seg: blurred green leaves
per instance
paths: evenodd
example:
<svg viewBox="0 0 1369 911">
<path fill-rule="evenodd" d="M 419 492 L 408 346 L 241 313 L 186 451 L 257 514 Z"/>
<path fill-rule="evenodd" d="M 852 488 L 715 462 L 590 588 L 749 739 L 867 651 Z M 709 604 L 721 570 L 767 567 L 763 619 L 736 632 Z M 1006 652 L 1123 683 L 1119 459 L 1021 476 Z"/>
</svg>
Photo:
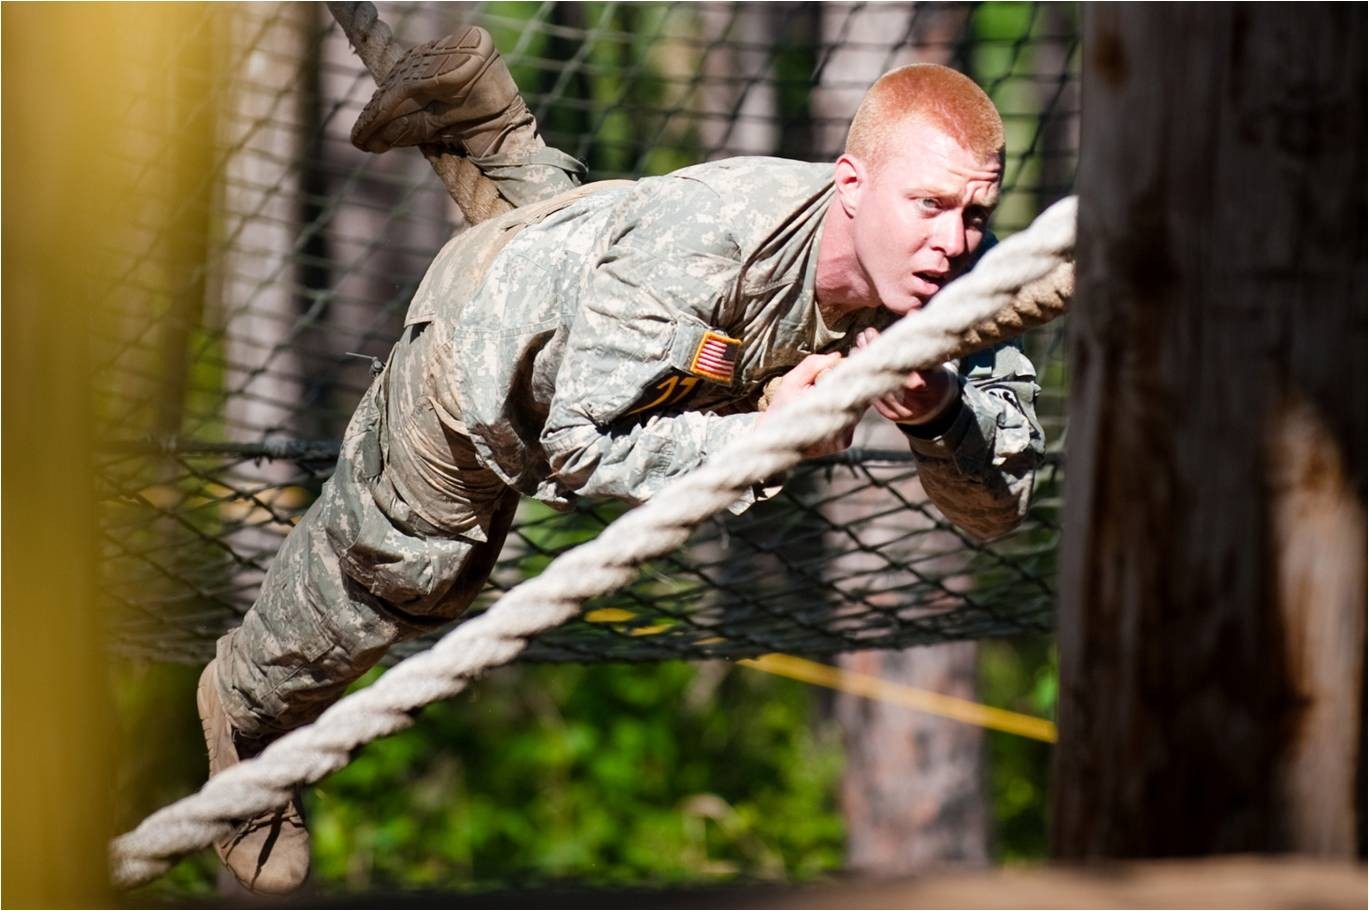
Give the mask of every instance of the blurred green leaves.
<svg viewBox="0 0 1369 911">
<path fill-rule="evenodd" d="M 731 876 L 795 879 L 837 869 L 842 858 L 843 830 L 833 799 L 841 762 L 835 733 L 811 722 L 807 688 L 721 664 L 668 663 L 656 665 L 583 665 L 508 669 L 489 676 L 467 699 L 428 708 L 417 728 L 364 749 L 353 764 L 315 789 L 309 808 L 316 839 L 316 871 L 322 882 L 344 888 L 477 888 L 569 880 L 587 884 L 667 883 Z"/>
<path fill-rule="evenodd" d="M 1047 809 L 1052 745 L 996 732 L 986 733 L 994 856 L 1001 862 L 1041 860 L 1047 856 Z M 1054 720 L 1058 682 L 1058 659 L 1052 639 L 1047 637 L 985 640 L 980 647 L 980 698 L 988 704 Z"/>
</svg>

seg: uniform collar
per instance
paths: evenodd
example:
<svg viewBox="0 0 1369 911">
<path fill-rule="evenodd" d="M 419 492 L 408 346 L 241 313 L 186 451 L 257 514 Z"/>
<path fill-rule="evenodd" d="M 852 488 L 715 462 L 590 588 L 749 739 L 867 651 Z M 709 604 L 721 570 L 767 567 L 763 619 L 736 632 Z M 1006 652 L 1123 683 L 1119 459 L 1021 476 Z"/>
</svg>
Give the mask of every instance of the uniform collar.
<svg viewBox="0 0 1369 911">
<path fill-rule="evenodd" d="M 892 315 L 882 307 L 865 308 L 828 313 L 824 313 L 816 299 L 816 285 L 818 254 L 826 220 L 823 216 L 814 234 L 811 257 L 805 268 L 800 296 L 796 302 L 795 313 L 806 315 L 811 322 L 811 351 L 818 352 L 848 349 L 857 333 L 872 325 L 883 329 L 891 320 Z M 825 190 L 825 203 L 821 208 L 824 217 L 835 196 L 835 185 L 830 181 Z"/>
<path fill-rule="evenodd" d="M 828 210 L 835 196 L 835 186 L 831 169 L 816 171 L 812 191 L 776 224 L 743 263 L 738 278 L 738 290 L 749 299 L 781 294 L 789 298 L 780 319 L 787 337 L 805 339 L 804 353 L 846 349 L 859 331 L 869 325 L 877 325 L 887 315 L 883 308 L 856 310 L 829 319 L 819 312 L 816 300 L 816 280 L 820 245 Z"/>
</svg>

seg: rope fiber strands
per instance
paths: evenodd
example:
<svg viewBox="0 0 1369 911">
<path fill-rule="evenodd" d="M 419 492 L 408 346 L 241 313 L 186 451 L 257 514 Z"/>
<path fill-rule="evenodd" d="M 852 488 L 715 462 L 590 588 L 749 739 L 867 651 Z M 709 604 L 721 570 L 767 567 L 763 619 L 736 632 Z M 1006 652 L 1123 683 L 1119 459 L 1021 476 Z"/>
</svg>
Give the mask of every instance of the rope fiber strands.
<svg viewBox="0 0 1369 911">
<path fill-rule="evenodd" d="M 904 317 L 866 349 L 841 362 L 814 390 L 785 411 L 786 421 L 768 421 L 720 451 L 697 470 L 676 480 L 649 502 L 626 514 L 593 540 L 560 556 L 540 575 L 517 586 L 486 613 L 457 627 L 430 649 L 399 663 L 370 687 L 336 703 L 314 723 L 282 737 L 255 758 L 239 764 L 212 778 L 199 792 L 158 811 L 111 844 L 112 881 L 119 887 L 137 886 L 165 873 L 174 859 L 209 845 L 232 828 L 233 822 L 285 804 L 296 787 L 315 782 L 346 765 L 354 749 L 413 725 L 413 713 L 430 703 L 457 695 L 478 675 L 516 659 L 531 637 L 575 617 L 585 600 L 631 582 L 638 566 L 681 545 L 694 526 L 731 505 L 752 483 L 784 471 L 800 462 L 802 450 L 840 431 L 860 415 L 873 399 L 898 387 L 910 370 L 932 368 L 963 351 L 972 332 L 981 343 L 1061 315 L 1068 304 L 1062 296 L 1020 293 L 1054 277 L 1073 256 L 1076 202 L 1072 197 L 1053 205 L 1027 229 L 988 252 L 973 271 L 942 290 L 934 305 Z"/>
</svg>

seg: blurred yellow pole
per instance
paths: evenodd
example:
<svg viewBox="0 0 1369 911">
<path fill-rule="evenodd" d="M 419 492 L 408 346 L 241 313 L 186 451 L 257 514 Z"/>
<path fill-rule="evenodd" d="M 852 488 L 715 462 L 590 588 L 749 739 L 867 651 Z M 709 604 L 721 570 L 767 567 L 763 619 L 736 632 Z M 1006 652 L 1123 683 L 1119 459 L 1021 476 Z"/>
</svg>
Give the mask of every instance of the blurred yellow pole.
<svg viewBox="0 0 1369 911">
<path fill-rule="evenodd" d="M 8 4 L 1 8 L 3 93 L 2 146 L 3 221 L 0 392 L 4 449 L 0 472 L 0 547 L 3 551 L 3 669 L 3 880 L 0 901 L 5 907 L 78 907 L 110 904 L 104 844 L 112 831 L 113 766 L 111 709 L 96 606 L 96 519 L 91 458 L 95 441 L 89 342 L 100 289 L 108 286 L 120 264 L 109 255 L 132 220 L 113 205 L 130 191 L 130 153 L 152 164 L 148 192 L 168 192 L 159 169 L 174 172 L 180 149 L 188 140 L 203 147 L 210 137 L 169 137 L 164 124 L 128 123 L 137 91 L 177 92 L 181 75 L 165 65 L 164 50 L 185 39 L 187 25 L 206 14 L 200 5 Z M 161 135 L 136 145 L 137 128 L 162 126 Z"/>
<path fill-rule="evenodd" d="M 3 8 L 3 327 L 3 500 L 3 904 L 10 908 L 98 904 L 106 894 L 102 846 L 110 827 L 109 715 L 94 606 L 94 510 L 91 465 L 91 413 L 86 313 L 90 218 L 105 175 L 90 138 L 91 86 L 84 84 L 104 29 L 83 27 L 78 10 L 8 5 Z"/>
</svg>

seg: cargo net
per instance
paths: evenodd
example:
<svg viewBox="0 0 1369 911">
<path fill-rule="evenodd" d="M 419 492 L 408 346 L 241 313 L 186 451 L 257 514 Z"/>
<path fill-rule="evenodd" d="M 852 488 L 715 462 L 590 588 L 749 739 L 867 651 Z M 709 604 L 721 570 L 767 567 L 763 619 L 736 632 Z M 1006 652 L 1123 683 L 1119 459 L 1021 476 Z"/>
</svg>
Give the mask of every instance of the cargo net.
<svg viewBox="0 0 1369 911">
<path fill-rule="evenodd" d="M 136 191 L 127 203 L 131 225 L 150 224 L 121 255 L 128 265 L 95 321 L 103 440 L 96 472 L 102 507 L 102 587 L 111 644 L 120 654 L 195 663 L 211 656 L 214 640 L 248 610 L 276 550 L 331 472 L 342 429 L 370 379 L 371 357 L 386 357 L 410 297 L 435 253 L 463 221 L 422 156 L 408 149 L 371 157 L 352 148 L 348 131 L 374 85 L 322 5 L 206 6 L 202 25 L 167 53 L 165 73 L 196 82 L 195 102 L 158 106 L 156 92 L 129 100 L 130 122 L 150 123 L 149 148 L 164 134 L 204 136 L 203 151 L 171 201 Z M 1078 44 L 1073 6 L 1052 4 L 768 4 L 464 3 L 437 7 L 382 3 L 378 10 L 406 47 L 471 21 L 489 27 L 551 143 L 588 163 L 592 179 L 660 174 L 701 160 L 756 154 L 832 161 L 863 90 L 888 68 L 917 60 L 946 63 L 973 75 L 1000 107 L 1009 136 L 1004 195 L 993 229 L 1010 235 L 1072 187 L 1077 144 Z M 1051 627 L 1065 378 L 1058 323 L 1023 340 L 1042 378 L 1038 409 L 1051 449 L 1025 523 L 1009 537 L 983 546 L 948 523 L 922 493 L 913 459 L 895 428 L 866 416 L 852 451 L 802 465 L 772 502 L 703 525 L 683 550 L 644 568 L 634 585 L 590 604 L 583 618 L 532 643 L 527 659 L 587 661 L 750 656 L 775 651 L 815 654 L 1044 631 Z M 563 514 L 526 500 L 488 588 L 468 616 L 622 514 L 622 504 L 588 501 Z"/>
</svg>

